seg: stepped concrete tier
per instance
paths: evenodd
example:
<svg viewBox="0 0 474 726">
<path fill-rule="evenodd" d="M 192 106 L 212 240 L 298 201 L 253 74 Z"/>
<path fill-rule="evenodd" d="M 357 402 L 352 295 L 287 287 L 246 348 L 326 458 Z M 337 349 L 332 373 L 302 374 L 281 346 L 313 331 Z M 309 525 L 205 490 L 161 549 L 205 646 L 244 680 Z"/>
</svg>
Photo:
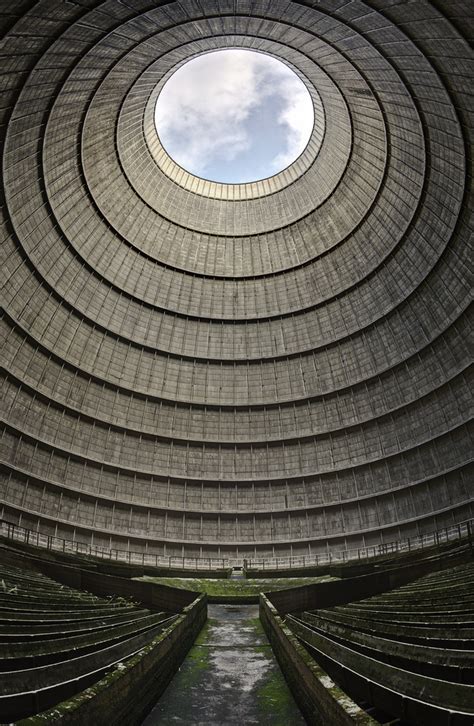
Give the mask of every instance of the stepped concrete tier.
<svg viewBox="0 0 474 726">
<path fill-rule="evenodd" d="M 1 0 L 0 15 L 2 33 L 0 126 L 3 181 L 1 224 L 3 430 L 1 456 L 2 518 L 40 532 L 100 547 L 169 556 L 252 558 L 327 553 L 402 539 L 472 517 L 469 348 L 470 88 L 472 10 L 465 0 L 393 2 L 382 0 L 207 0 L 184 2 L 161 0 Z M 294 68 L 312 95 L 316 120 L 307 149 L 294 163 L 271 179 L 238 186 L 207 182 L 179 169 L 163 150 L 154 127 L 154 105 L 170 72 L 198 53 L 228 47 L 255 49 L 275 56 Z"/>
<path fill-rule="evenodd" d="M 387 724 L 413 726 L 424 724 L 436 726 L 472 726 L 474 715 L 474 570 L 473 550 L 466 550 L 450 557 L 446 556 L 343 580 L 261 595 L 261 617 L 280 663 L 309 724 L 319 724 L 322 712 L 328 724 Z"/>
<path fill-rule="evenodd" d="M 165 688 L 182 661 L 206 619 L 206 599 L 198 594 L 129 580 L 59 563 L 0 546 L 0 711 L 3 723 L 56 723 L 139 724 Z"/>
</svg>

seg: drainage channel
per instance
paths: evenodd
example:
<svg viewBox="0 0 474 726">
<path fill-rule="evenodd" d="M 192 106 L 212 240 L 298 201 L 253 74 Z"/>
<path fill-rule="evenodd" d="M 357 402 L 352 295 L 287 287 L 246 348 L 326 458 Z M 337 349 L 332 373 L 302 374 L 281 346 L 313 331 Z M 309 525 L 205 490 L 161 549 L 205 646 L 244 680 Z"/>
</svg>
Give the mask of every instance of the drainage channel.
<svg viewBox="0 0 474 726">
<path fill-rule="evenodd" d="M 195 726 L 226 726 L 256 724 L 263 726 L 304 726 L 305 722 L 288 688 L 259 620 L 257 605 L 209 605 L 207 622 L 178 672 L 142 726 L 182 726 L 191 724 Z"/>
</svg>

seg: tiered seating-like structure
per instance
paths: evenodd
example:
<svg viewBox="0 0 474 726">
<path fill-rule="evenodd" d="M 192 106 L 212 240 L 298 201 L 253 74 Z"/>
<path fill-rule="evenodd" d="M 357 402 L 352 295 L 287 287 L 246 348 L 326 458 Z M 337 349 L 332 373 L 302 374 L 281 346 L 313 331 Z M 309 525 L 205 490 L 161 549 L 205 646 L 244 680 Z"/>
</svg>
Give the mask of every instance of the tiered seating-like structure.
<svg viewBox="0 0 474 726">
<path fill-rule="evenodd" d="M 38 573 L 29 572 L 0 564 L 0 708 L 3 719 L 14 720 L 26 717 L 48 708 L 81 691 L 97 681 L 109 670 L 136 654 L 176 618 L 176 614 L 150 611 L 120 598 L 105 599 L 64 586 Z"/>
<path fill-rule="evenodd" d="M 449 726 L 472 725 L 474 720 L 474 563 L 470 562 L 452 568 L 428 574 L 414 581 L 384 593 L 345 604 L 287 615 L 286 623 L 309 652 L 339 686 L 380 723 L 423 724 Z"/>
</svg>

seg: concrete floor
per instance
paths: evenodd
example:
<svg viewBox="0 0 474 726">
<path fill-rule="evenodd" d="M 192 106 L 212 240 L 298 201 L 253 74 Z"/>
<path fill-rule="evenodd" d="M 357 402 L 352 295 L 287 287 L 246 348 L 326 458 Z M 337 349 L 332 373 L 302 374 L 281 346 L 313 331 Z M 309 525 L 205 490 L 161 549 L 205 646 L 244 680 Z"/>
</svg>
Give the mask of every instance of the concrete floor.
<svg viewBox="0 0 474 726">
<path fill-rule="evenodd" d="M 258 618 L 258 605 L 210 605 L 208 621 L 178 672 L 156 706 L 143 723 L 143 726 L 194 725 L 217 726 L 257 724 L 263 726 L 304 726 L 305 722 L 287 686 Z"/>
</svg>

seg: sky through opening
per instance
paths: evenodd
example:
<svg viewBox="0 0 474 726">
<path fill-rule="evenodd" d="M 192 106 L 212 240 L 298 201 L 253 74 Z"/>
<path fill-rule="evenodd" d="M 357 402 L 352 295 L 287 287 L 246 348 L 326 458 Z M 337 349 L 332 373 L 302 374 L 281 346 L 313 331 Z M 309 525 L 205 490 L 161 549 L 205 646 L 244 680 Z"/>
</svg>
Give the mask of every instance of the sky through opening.
<svg viewBox="0 0 474 726">
<path fill-rule="evenodd" d="M 255 51 L 236 49 L 225 49 L 201 55 L 184 64 L 170 78 L 164 86 L 158 98 L 155 111 L 155 125 L 162 144 L 176 163 L 195 175 L 214 181 L 228 183 L 241 183 L 255 181 L 274 175 L 288 166 L 303 152 L 309 140 L 313 126 L 313 103 L 306 87 L 299 77 L 286 65 L 272 56 Z"/>
</svg>

